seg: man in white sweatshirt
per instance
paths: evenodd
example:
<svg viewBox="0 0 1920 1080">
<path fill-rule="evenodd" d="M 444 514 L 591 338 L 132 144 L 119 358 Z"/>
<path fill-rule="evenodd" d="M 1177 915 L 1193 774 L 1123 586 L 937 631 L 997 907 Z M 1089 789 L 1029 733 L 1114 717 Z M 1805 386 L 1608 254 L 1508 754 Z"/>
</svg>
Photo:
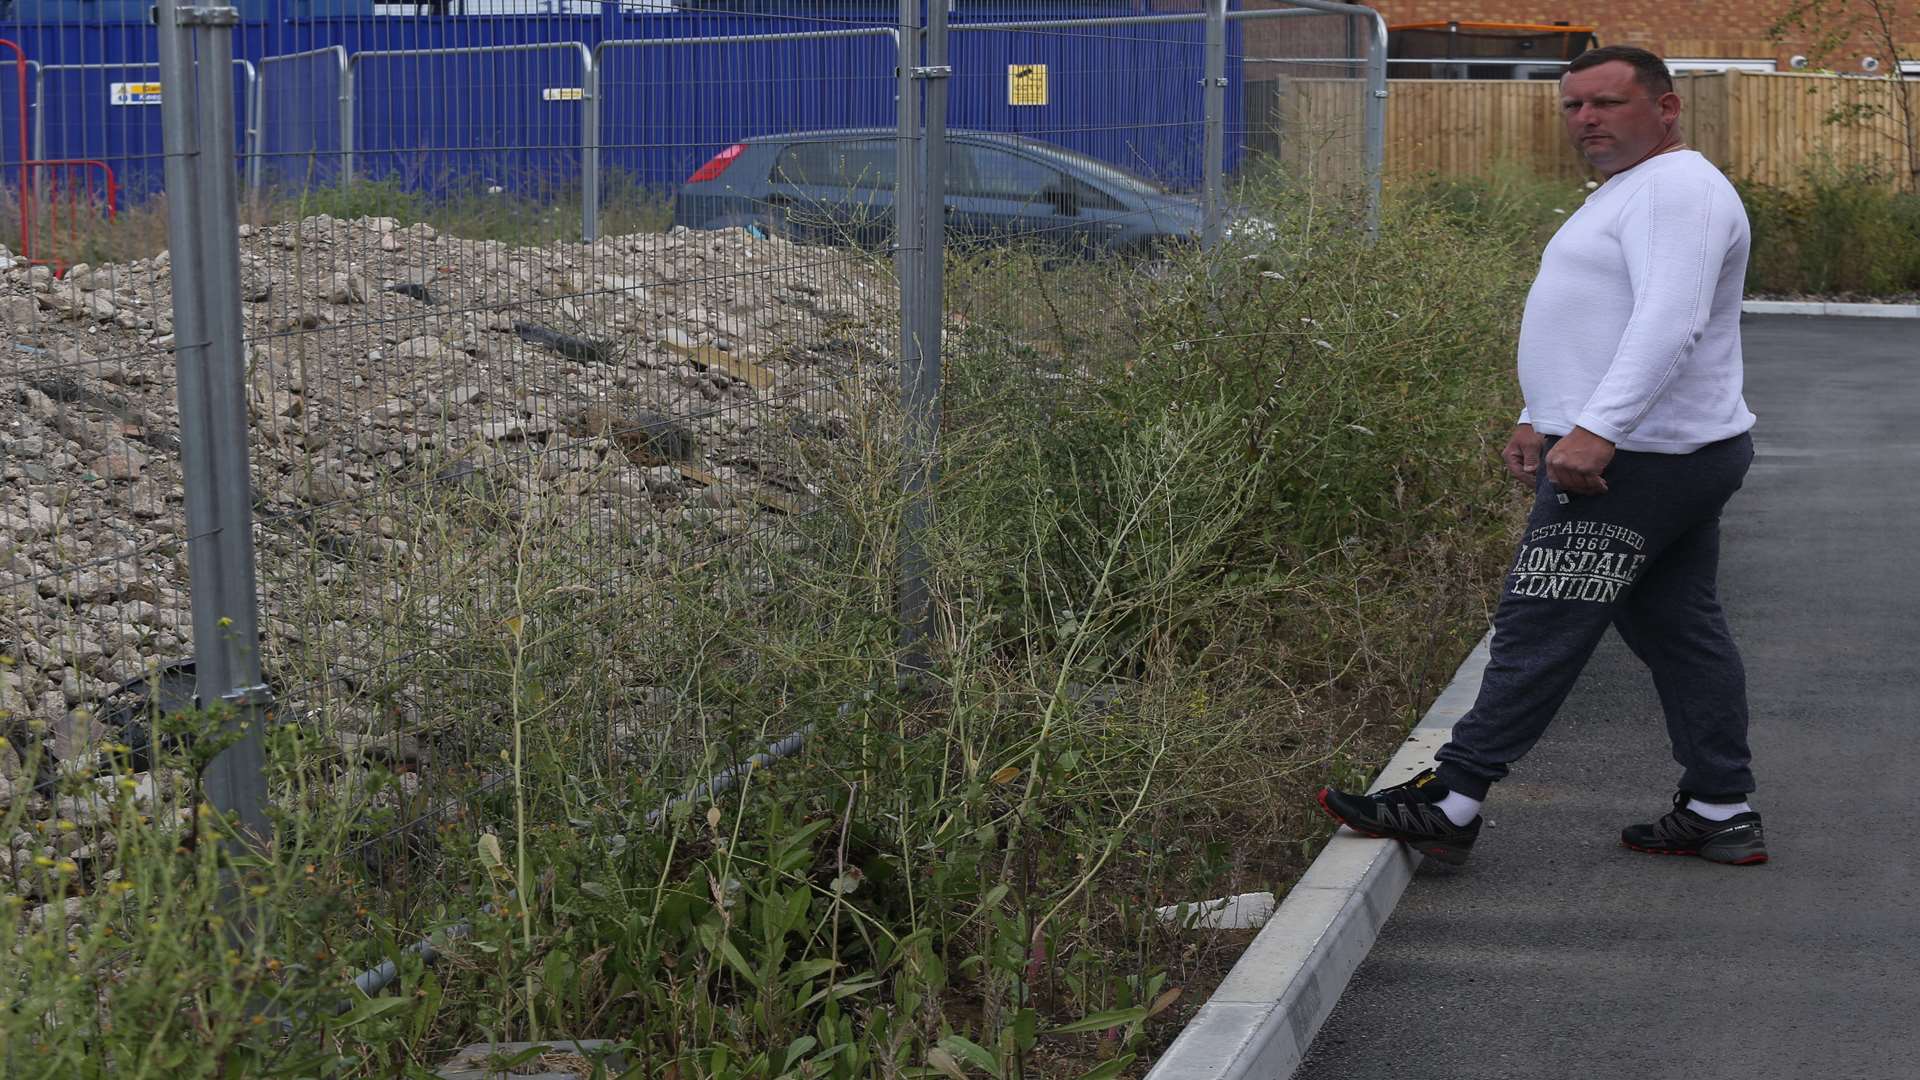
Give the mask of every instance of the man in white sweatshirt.
<svg viewBox="0 0 1920 1080">
<path fill-rule="evenodd" d="M 1748 866 L 1768 859 L 1760 818 L 1745 801 L 1752 790 L 1744 670 L 1717 599 L 1719 517 L 1752 462 L 1751 414 L 1744 403 L 1739 319 L 1749 244 L 1749 225 L 1737 193 L 1716 168 L 1684 144 L 1676 127 L 1682 106 L 1663 61 L 1645 50 L 1611 45 L 1573 60 L 1560 84 L 1560 105 L 1572 143 L 1605 179 L 1549 242 L 1526 304 L 1517 353 L 1526 407 L 1503 454 L 1508 469 L 1537 492 L 1533 510 L 1494 619 L 1491 656 L 1476 703 L 1436 755 L 1438 768 L 1370 796 L 1323 789 L 1320 804 L 1362 834 L 1397 838 L 1445 862 L 1464 862 L 1480 829 L 1480 803 L 1542 734 L 1610 624 L 1653 672 L 1681 777 L 1671 811 L 1654 822 L 1627 826 L 1621 842 L 1632 849 Z"/>
</svg>

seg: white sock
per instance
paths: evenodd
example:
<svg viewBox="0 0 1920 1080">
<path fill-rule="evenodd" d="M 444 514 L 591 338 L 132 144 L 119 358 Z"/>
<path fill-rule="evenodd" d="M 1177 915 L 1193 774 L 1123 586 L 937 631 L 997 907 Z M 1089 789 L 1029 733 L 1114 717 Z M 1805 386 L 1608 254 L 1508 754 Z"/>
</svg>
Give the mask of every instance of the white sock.
<svg viewBox="0 0 1920 1080">
<path fill-rule="evenodd" d="M 1436 804 L 1440 809 L 1455 826 L 1464 827 L 1479 813 L 1483 801 L 1466 796 L 1458 792 L 1451 791 Z"/>
<path fill-rule="evenodd" d="M 1738 814 L 1752 811 L 1750 805 L 1744 801 L 1736 804 L 1705 803 L 1697 799 L 1689 799 L 1686 809 L 1708 820 L 1717 822 L 1727 820 Z"/>
</svg>

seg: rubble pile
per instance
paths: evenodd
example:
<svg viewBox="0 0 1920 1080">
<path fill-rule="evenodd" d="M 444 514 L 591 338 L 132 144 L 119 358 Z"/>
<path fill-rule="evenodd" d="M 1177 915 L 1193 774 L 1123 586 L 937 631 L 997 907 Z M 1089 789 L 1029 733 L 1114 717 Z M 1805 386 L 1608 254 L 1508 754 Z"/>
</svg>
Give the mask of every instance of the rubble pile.
<svg viewBox="0 0 1920 1080">
<path fill-rule="evenodd" d="M 270 650 L 317 635 L 301 593 L 314 586 L 314 551 L 345 551 L 329 574 L 368 609 L 329 612 L 338 655 L 366 658 L 385 603 L 433 604 L 441 580 L 409 570 L 408 498 L 482 477 L 511 513 L 558 506 L 593 530 L 695 521 L 724 537 L 804 506 L 813 487 L 788 447 L 796 432 L 824 438 L 845 430 L 856 396 L 871 389 L 892 357 L 893 284 L 858 254 L 730 231 L 675 231 L 527 248 L 441 235 L 427 225 L 324 217 L 240 230 L 247 401 L 260 590 Z M 0 389 L 15 405 L 0 426 L 0 680 L 6 732 L 44 722 L 65 755 L 86 748 L 82 720 L 121 682 L 192 651 L 170 265 L 167 253 L 128 264 L 72 267 L 62 278 L 0 250 Z M 370 580 L 368 567 L 393 566 L 386 580 Z"/>
</svg>

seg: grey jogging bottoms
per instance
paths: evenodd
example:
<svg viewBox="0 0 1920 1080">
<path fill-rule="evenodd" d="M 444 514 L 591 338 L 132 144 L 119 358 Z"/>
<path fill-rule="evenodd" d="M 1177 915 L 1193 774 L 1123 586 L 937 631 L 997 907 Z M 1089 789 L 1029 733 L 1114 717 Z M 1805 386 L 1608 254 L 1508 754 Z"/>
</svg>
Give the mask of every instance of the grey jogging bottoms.
<svg viewBox="0 0 1920 1080">
<path fill-rule="evenodd" d="M 1450 789 L 1479 799 L 1539 740 L 1610 624 L 1651 670 L 1665 715 L 1674 758 L 1683 767 L 1680 789 L 1706 801 L 1736 801 L 1752 790 L 1744 668 L 1717 599 L 1720 510 L 1741 485 L 1754 454 L 1750 436 L 1744 434 L 1683 455 L 1617 452 L 1605 473 L 1608 493 L 1560 500 L 1541 465 L 1532 512 L 1495 614 L 1490 658 L 1477 700 L 1437 754 L 1439 779 Z"/>
</svg>

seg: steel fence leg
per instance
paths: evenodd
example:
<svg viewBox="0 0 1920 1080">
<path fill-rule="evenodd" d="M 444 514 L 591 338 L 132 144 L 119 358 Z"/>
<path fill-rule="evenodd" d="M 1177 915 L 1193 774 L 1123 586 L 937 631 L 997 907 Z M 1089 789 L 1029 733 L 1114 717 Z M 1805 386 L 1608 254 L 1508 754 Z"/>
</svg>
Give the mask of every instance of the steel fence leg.
<svg viewBox="0 0 1920 1080">
<path fill-rule="evenodd" d="M 900 564 L 901 676 L 923 673 L 928 667 L 927 644 L 934 632 L 923 537 L 932 514 L 930 488 L 935 479 L 940 420 L 941 334 L 944 323 L 945 119 L 948 98 L 947 13 L 944 0 L 928 0 L 923 55 L 920 46 L 918 0 L 903 0 L 900 71 L 902 160 L 896 198 L 901 250 L 909 257 L 901 263 L 902 330 L 901 397 L 903 416 L 903 486 L 908 499 L 903 521 Z"/>
<path fill-rule="evenodd" d="M 247 89 L 243 99 L 246 121 L 240 133 L 243 149 L 243 167 L 246 177 L 246 189 L 250 195 L 257 194 L 260 185 L 261 165 L 261 142 L 262 130 L 261 111 L 263 92 L 259 69 L 249 61 L 237 60 L 232 66 L 241 67 L 245 73 Z"/>
<path fill-rule="evenodd" d="M 599 239 L 600 167 L 600 115 L 599 64 L 597 50 L 585 53 L 585 69 L 583 74 L 582 129 L 582 159 L 583 241 L 590 245 Z"/>
<path fill-rule="evenodd" d="M 1204 112 L 1204 148 L 1202 245 L 1208 249 L 1216 247 L 1221 239 L 1224 211 L 1224 134 L 1226 79 L 1226 0 L 1208 0 L 1206 10 L 1203 88 Z"/>
<path fill-rule="evenodd" d="M 238 11 L 225 7 L 182 8 L 177 0 L 161 0 L 157 8 L 164 91 L 162 101 L 174 294 L 174 324 L 198 697 L 203 707 L 229 705 L 241 737 L 210 764 L 204 778 L 210 802 L 258 839 L 267 836 L 263 730 L 267 695 L 261 675 L 253 549 L 236 206 L 237 176 L 230 157 L 234 138 L 231 37 Z"/>
<path fill-rule="evenodd" d="M 919 401 L 926 368 L 923 310 L 925 301 L 926 229 L 922 105 L 920 0 L 901 0 L 897 81 L 898 160 L 894 207 L 896 241 L 895 266 L 899 289 L 900 398 L 903 416 L 901 480 L 909 499 L 902 524 L 898 570 L 900 677 L 904 680 L 927 669 L 924 642 L 928 608 L 922 535 L 927 516 L 919 494 L 924 490 L 922 431 L 916 418 L 924 411 Z"/>
<path fill-rule="evenodd" d="M 340 127 L 340 168 L 336 186 L 344 190 L 351 187 L 354 168 L 354 152 L 355 148 L 354 131 L 355 110 L 354 87 L 354 60 L 343 53 L 340 69 L 339 123 Z"/>
<path fill-rule="evenodd" d="M 1367 188 L 1366 222 L 1369 238 L 1377 239 L 1380 230 L 1386 129 L 1388 29 L 1384 18 L 1376 12 L 1370 12 L 1370 25 L 1368 61 L 1368 85 L 1365 113 L 1364 169 Z"/>
</svg>

